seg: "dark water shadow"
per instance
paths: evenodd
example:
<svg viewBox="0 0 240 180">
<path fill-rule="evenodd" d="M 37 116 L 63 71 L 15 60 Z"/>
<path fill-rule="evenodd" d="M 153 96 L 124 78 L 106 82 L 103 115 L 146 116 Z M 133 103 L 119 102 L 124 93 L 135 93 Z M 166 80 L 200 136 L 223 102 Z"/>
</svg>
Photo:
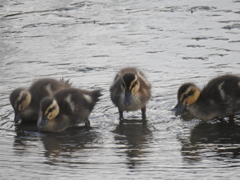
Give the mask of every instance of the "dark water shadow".
<svg viewBox="0 0 240 180">
<path fill-rule="evenodd" d="M 114 137 L 117 146 L 119 150 L 120 156 L 122 156 L 122 153 L 126 154 L 127 163 L 126 164 L 129 169 L 134 169 L 136 165 L 137 166 L 147 162 L 144 162 L 147 153 L 148 153 L 146 149 L 149 145 L 148 144 L 150 140 L 151 142 L 152 137 L 152 133 L 150 129 L 148 127 L 147 121 L 138 120 L 134 119 L 126 119 L 123 124 L 119 124 L 112 132 L 116 134 Z"/>
<path fill-rule="evenodd" d="M 218 122 L 211 120 L 213 121 L 201 122 L 192 129 L 188 141 L 182 141 L 182 155 L 185 161 L 189 163 L 197 162 L 201 161 L 206 158 L 213 158 L 217 160 L 227 160 L 231 161 L 231 160 L 240 158 L 240 124 L 237 122 L 233 123 L 223 122 Z"/>
<path fill-rule="evenodd" d="M 16 155 L 20 156 L 24 156 L 30 152 L 34 152 L 35 150 L 35 144 L 38 140 L 39 142 L 40 133 L 38 133 L 38 129 L 36 123 L 23 123 L 16 126 L 15 125 L 15 130 L 16 134 L 14 137 L 13 149 L 15 150 Z"/>
<path fill-rule="evenodd" d="M 64 157 L 65 158 L 75 157 L 74 153 L 80 151 L 84 149 L 91 148 L 94 144 L 98 143 L 99 137 L 99 133 L 95 132 L 93 127 L 87 129 L 82 126 L 69 128 L 62 132 L 57 133 L 47 132 L 39 132 L 35 124 L 26 124 L 16 127 L 16 134 L 14 143 L 14 147 L 17 151 L 18 155 L 36 151 L 36 147 L 34 145 L 36 141 L 42 141 L 43 149 L 38 149 L 35 156 L 41 156 L 43 155 L 49 160 L 45 162 L 46 164 L 55 165 L 60 162 L 65 162 L 69 163 L 69 161 L 64 161 Z M 61 161 L 58 160 L 61 156 Z"/>
</svg>

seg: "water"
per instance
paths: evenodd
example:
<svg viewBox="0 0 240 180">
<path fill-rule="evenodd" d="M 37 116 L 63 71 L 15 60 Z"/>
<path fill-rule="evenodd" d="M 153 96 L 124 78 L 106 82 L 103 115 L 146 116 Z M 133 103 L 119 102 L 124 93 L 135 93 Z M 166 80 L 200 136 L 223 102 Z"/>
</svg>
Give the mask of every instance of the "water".
<svg viewBox="0 0 240 180">
<path fill-rule="evenodd" d="M 0 158 L 1 179 L 18 179 L 22 177 L 26 179 L 68 179 L 197 179 L 239 179 L 240 159 L 240 124 L 238 119 L 234 125 L 212 121 L 203 124 L 200 120 L 176 117 L 172 110 L 176 104 L 176 93 L 180 85 L 185 82 L 193 82 L 202 88 L 211 78 L 224 74 L 239 74 L 240 36 L 240 0 L 223 1 L 213 0 L 194 1 L 190 0 L 159 1 L 155 0 L 150 1 L 138 0 L 52 1 L 27 0 L 23 2 L 6 0 L 0 2 L 0 52 L 1 56 L 0 67 L 0 98 L 1 102 L 0 115 L 0 139 L 1 143 Z M 78 127 L 59 133 L 40 133 L 35 126 L 23 126 L 15 129 L 13 121 L 13 111 L 9 103 L 9 95 L 14 88 L 21 87 L 29 87 L 34 80 L 42 77 L 61 78 L 69 78 L 74 87 L 85 89 L 102 89 L 103 95 L 100 102 L 96 106 L 90 117 L 92 127 L 88 132 L 85 128 Z M 140 111 L 123 114 L 129 120 L 121 126 L 118 123 L 118 115 L 117 110 L 110 101 L 109 88 L 117 71 L 121 68 L 134 65 L 144 71 L 152 85 L 152 97 L 147 107 L 147 123 L 142 125 Z"/>
</svg>

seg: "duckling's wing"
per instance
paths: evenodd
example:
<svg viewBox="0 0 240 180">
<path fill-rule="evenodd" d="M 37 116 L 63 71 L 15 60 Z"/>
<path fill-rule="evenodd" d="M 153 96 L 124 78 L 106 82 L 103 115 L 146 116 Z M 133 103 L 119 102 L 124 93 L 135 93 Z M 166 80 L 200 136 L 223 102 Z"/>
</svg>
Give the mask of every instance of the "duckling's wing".
<svg viewBox="0 0 240 180">
<path fill-rule="evenodd" d="M 225 75 L 213 79 L 206 85 L 202 91 L 202 95 L 203 95 L 207 98 L 212 98 L 216 100 L 222 100 L 227 99 L 225 98 L 229 96 L 232 97 L 240 98 L 240 88 L 239 84 L 240 82 L 240 78 L 236 76 L 229 75 Z"/>
<path fill-rule="evenodd" d="M 51 91 L 50 86 L 47 86 L 49 82 L 48 79 L 41 79 L 39 80 L 34 82 L 29 88 L 29 92 L 31 93 L 32 97 L 31 106 L 35 106 L 38 107 L 40 105 L 40 101 L 45 97 L 49 96 L 49 95 L 52 90 Z"/>
<path fill-rule="evenodd" d="M 110 92 L 116 91 L 116 90 L 120 89 L 121 83 L 121 74 L 119 73 L 115 76 L 114 81 L 111 87 L 110 88 Z"/>
<path fill-rule="evenodd" d="M 225 81 L 223 82 L 225 83 L 219 84 L 222 86 L 218 88 L 222 90 L 226 95 L 233 97 L 231 98 L 239 99 L 240 97 L 240 77 L 234 76 L 230 76 L 232 77 L 227 76 Z"/>
<path fill-rule="evenodd" d="M 226 76 L 222 76 L 212 79 L 206 86 L 202 91 L 201 95 L 201 99 L 206 100 L 210 106 L 214 108 L 214 107 L 223 113 L 224 111 L 228 114 L 234 113 L 236 111 L 240 108 L 240 102 L 239 104 L 240 96 L 240 88 L 239 86 L 240 78 L 236 76 L 228 75 L 224 75 Z"/>
<path fill-rule="evenodd" d="M 75 110 L 75 103 L 76 105 L 74 98 L 75 100 L 75 97 L 73 98 L 71 93 L 68 92 L 67 89 L 63 89 L 65 90 L 58 91 L 58 92 L 54 94 L 54 98 L 56 99 L 60 109 L 60 113 L 65 115 L 67 116 L 71 116 Z"/>
<path fill-rule="evenodd" d="M 142 71 L 138 70 L 137 71 L 137 75 L 139 78 L 141 84 L 142 84 L 150 90 L 151 89 L 151 85 L 148 81 L 146 77 Z"/>
<path fill-rule="evenodd" d="M 30 86 L 29 91 L 32 95 L 32 104 L 38 106 L 40 102 L 43 98 L 53 94 L 54 93 L 59 90 L 63 88 L 70 87 L 70 85 L 69 80 L 65 81 L 61 81 L 63 82 L 54 79 L 48 78 L 44 78 L 36 81 Z"/>
<path fill-rule="evenodd" d="M 93 91 L 82 91 L 83 95 L 82 96 L 83 99 L 81 101 L 83 102 L 81 102 L 83 107 L 84 107 L 91 112 L 96 104 L 100 99 L 98 99 L 102 96 L 101 91 L 102 90 L 95 90 Z"/>
</svg>

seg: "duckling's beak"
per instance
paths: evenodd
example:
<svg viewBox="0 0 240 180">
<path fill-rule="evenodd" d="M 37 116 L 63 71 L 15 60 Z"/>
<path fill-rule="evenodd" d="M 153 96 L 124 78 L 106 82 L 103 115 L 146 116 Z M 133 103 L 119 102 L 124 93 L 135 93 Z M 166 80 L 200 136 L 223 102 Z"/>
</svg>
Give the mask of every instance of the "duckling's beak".
<svg viewBox="0 0 240 180">
<path fill-rule="evenodd" d="M 132 102 L 131 92 L 128 90 L 125 91 L 124 104 L 127 106 L 129 106 Z"/>
<path fill-rule="evenodd" d="M 178 103 L 175 107 L 176 109 L 175 116 L 177 116 L 181 114 L 184 110 L 186 107 L 186 105 L 185 105 L 180 102 L 178 102 Z"/>
<path fill-rule="evenodd" d="M 15 111 L 15 115 L 14 120 L 15 124 L 18 124 L 20 120 L 21 114 L 21 112 L 19 111 Z"/>
<path fill-rule="evenodd" d="M 40 122 L 38 125 L 39 129 L 41 129 L 46 126 L 48 122 L 48 118 L 44 115 L 43 114 Z"/>
</svg>

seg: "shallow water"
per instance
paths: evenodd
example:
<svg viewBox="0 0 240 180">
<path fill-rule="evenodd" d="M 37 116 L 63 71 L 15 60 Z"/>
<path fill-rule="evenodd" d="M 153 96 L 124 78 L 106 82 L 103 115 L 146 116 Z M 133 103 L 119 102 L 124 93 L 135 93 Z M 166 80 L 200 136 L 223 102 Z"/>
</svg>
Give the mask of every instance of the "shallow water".
<svg viewBox="0 0 240 180">
<path fill-rule="evenodd" d="M 193 82 L 202 88 L 211 78 L 224 74 L 239 74 L 240 63 L 239 59 L 240 51 L 240 0 L 223 1 L 213 0 L 194 1 L 190 0 L 176 0 L 172 1 L 160 0 L 145 1 L 130 0 L 60 1 L 51 1 L 27 0 L 23 2 L 6 0 L 0 2 L 0 52 L 1 56 L 0 69 L 1 78 L 0 83 L 0 119 L 0 139 L 1 143 L 0 158 L 0 170 L 2 179 L 15 179 L 22 177 L 26 179 L 65 178 L 80 179 L 212 179 L 239 179 L 240 159 L 240 123 L 238 119 L 235 124 L 221 123 L 213 120 L 203 124 L 200 120 L 175 117 L 172 110 L 176 104 L 176 93 L 179 86 L 185 82 Z M 34 80 L 42 77 L 61 78 L 70 79 L 74 87 L 85 89 L 102 89 L 103 95 L 100 102 L 96 106 L 90 117 L 92 128 L 88 130 L 78 127 L 59 133 L 40 133 L 34 125 L 15 127 L 13 122 L 14 114 L 9 102 L 9 95 L 14 88 L 21 87 L 29 87 Z M 109 96 L 109 88 L 117 71 L 121 68 L 134 65 L 144 71 L 152 85 L 152 97 L 147 107 L 147 123 L 142 124 L 139 111 L 124 114 L 128 121 L 120 126 L 118 122 L 118 112 L 111 102 Z"/>
</svg>

